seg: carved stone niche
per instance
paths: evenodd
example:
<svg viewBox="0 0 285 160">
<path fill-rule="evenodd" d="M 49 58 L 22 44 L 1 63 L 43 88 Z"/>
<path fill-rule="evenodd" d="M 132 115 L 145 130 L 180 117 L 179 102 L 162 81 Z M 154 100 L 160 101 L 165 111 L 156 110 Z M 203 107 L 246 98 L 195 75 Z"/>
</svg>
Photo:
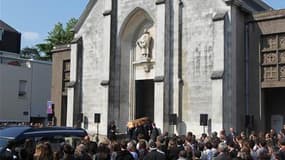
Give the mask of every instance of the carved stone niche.
<svg viewBox="0 0 285 160">
<path fill-rule="evenodd" d="M 280 77 L 283 81 L 285 78 L 285 65 L 281 65 L 280 68 Z"/>
<path fill-rule="evenodd" d="M 136 66 L 134 67 L 143 67 L 145 72 L 150 72 L 151 69 L 153 69 L 154 61 L 152 60 L 153 54 L 152 56 L 153 43 L 153 39 L 151 33 L 146 29 L 144 29 L 144 31 L 142 35 L 140 36 L 136 42 L 136 57 L 134 62 L 132 63 Z"/>
<path fill-rule="evenodd" d="M 279 54 L 279 62 L 281 63 L 285 63 L 285 51 L 281 52 Z"/>
<path fill-rule="evenodd" d="M 262 38 L 262 47 L 261 45 L 262 51 L 271 50 L 276 50 L 277 48 L 276 36 L 266 36 Z"/>
<path fill-rule="evenodd" d="M 144 31 L 140 38 L 138 39 L 136 43 L 137 47 L 138 49 L 139 47 L 140 59 L 142 60 L 149 61 L 151 59 L 152 55 L 151 56 L 153 44 L 153 39 L 150 33 L 147 29 L 144 29 Z"/>
<path fill-rule="evenodd" d="M 277 54 L 274 52 L 267 52 L 262 54 L 264 55 L 262 56 L 263 58 L 262 57 L 263 63 L 261 64 L 265 65 L 270 64 L 276 64 L 277 62 Z"/>
<path fill-rule="evenodd" d="M 280 36 L 279 34 L 279 39 L 278 44 L 280 49 L 285 49 L 285 34 L 281 34 Z"/>
<path fill-rule="evenodd" d="M 277 74 L 278 76 L 278 71 L 277 66 L 271 66 L 267 67 L 264 67 L 263 70 L 263 77 L 264 81 L 269 81 L 276 80 L 278 79 Z"/>
</svg>

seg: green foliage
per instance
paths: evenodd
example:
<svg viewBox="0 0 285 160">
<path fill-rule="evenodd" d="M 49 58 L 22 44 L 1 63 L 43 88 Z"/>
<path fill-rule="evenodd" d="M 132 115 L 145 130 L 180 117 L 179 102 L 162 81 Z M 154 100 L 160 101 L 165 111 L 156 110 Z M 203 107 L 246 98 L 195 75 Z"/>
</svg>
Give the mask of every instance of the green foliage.
<svg viewBox="0 0 285 160">
<path fill-rule="evenodd" d="M 44 54 L 45 55 L 41 56 L 41 59 L 44 60 L 51 60 L 51 55 L 50 53 L 53 48 L 53 45 L 50 43 L 40 43 L 42 44 L 37 44 L 36 47 L 39 51 L 40 52 Z"/>
<path fill-rule="evenodd" d="M 72 31 L 73 28 L 76 24 L 78 20 L 76 18 L 72 18 L 66 23 L 65 28 L 62 23 L 58 22 L 50 32 L 48 32 L 48 36 L 44 43 L 38 44 L 35 46 L 37 47 L 39 51 L 45 53 L 45 58 L 47 59 L 51 59 L 51 55 L 50 53 L 54 46 L 59 45 L 69 44 L 72 41 L 74 34 Z"/>
<path fill-rule="evenodd" d="M 26 47 L 22 49 L 20 53 L 20 57 L 26 59 L 37 59 L 37 60 L 41 59 L 41 57 L 37 49 L 38 48 L 34 48 Z"/>
<path fill-rule="evenodd" d="M 74 32 L 73 34 L 72 30 L 77 23 L 79 21 L 75 18 L 71 18 L 67 23 L 65 29 L 65 36 L 68 43 L 69 43 L 73 40 Z"/>
</svg>

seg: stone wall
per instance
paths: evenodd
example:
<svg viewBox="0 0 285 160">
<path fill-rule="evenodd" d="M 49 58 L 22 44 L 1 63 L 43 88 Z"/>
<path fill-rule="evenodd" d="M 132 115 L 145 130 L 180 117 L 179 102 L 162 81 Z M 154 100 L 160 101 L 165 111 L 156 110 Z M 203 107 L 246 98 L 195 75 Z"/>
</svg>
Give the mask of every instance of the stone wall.
<svg viewBox="0 0 285 160">
<path fill-rule="evenodd" d="M 213 70 L 214 60 L 214 56 L 220 56 L 216 54 L 224 54 L 223 52 L 215 53 L 213 49 L 215 44 L 220 42 L 214 42 L 214 37 L 218 29 L 214 27 L 213 17 L 216 12 L 224 11 L 225 12 L 229 10 L 229 8 L 223 1 L 217 0 L 207 0 L 202 3 L 199 1 L 190 0 L 184 1 L 183 14 L 183 25 L 182 42 L 183 46 L 182 51 L 182 65 L 183 81 L 184 83 L 183 88 L 182 123 L 186 124 L 186 131 L 190 130 L 200 134 L 203 130 L 199 123 L 200 114 L 205 113 L 209 114 L 209 118 L 215 120 L 215 117 L 220 115 L 212 115 L 211 109 L 212 103 L 212 86 L 211 75 Z M 222 95 L 218 94 L 216 98 L 220 98 Z M 223 30 L 223 25 L 219 28 Z M 222 105 L 218 107 L 222 107 Z"/>
<path fill-rule="evenodd" d="M 105 7 L 104 1 L 100 1 L 98 0 L 78 32 L 75 36 L 75 38 L 82 37 L 83 41 L 83 57 L 82 80 L 82 111 L 84 119 L 83 126 L 91 133 L 95 133 L 97 128 L 97 127 L 94 123 L 94 113 L 101 113 L 102 116 L 108 114 L 102 112 L 104 108 L 106 101 L 105 102 L 106 96 L 103 92 L 104 88 L 100 84 L 104 78 L 104 74 L 110 74 L 106 72 L 103 72 L 102 68 L 105 64 L 104 58 L 105 56 L 103 50 L 104 38 L 103 40 L 104 35 L 103 28 L 104 30 L 103 19 L 104 18 L 103 14 Z M 106 134 L 107 122 L 101 119 L 101 123 L 99 129 L 102 134 Z"/>
</svg>

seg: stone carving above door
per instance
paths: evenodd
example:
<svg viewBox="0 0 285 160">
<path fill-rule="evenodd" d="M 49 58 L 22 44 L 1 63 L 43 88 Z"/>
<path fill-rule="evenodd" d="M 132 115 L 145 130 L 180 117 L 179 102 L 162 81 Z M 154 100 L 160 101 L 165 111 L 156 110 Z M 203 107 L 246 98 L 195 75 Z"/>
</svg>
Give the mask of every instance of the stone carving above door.
<svg viewBox="0 0 285 160">
<path fill-rule="evenodd" d="M 280 66 L 280 78 L 284 79 L 285 77 L 285 66 Z"/>
<path fill-rule="evenodd" d="M 271 50 L 273 50 L 277 48 L 276 36 L 265 36 L 267 37 L 263 37 L 262 41 L 262 45 L 261 48 L 262 46 L 262 51 Z"/>
<path fill-rule="evenodd" d="M 152 38 L 150 34 L 147 29 L 144 29 L 144 32 L 142 36 L 138 39 L 136 43 L 139 48 L 140 48 L 140 53 L 142 61 L 143 60 L 147 60 L 151 59 L 151 52 Z"/>
<path fill-rule="evenodd" d="M 280 49 L 285 49 L 285 34 L 281 34 L 283 35 L 279 35 L 279 43 L 278 44 Z"/>
<path fill-rule="evenodd" d="M 271 64 L 276 64 L 277 62 L 277 54 L 273 52 L 268 52 L 270 53 L 263 53 L 263 63 L 264 65 Z"/>
<path fill-rule="evenodd" d="M 148 73 L 153 69 L 154 61 L 152 60 L 153 54 L 152 56 L 153 44 L 153 40 L 151 32 L 147 29 L 144 29 L 144 30 L 141 36 L 137 39 L 136 44 L 136 56 L 133 63 L 135 65 L 136 69 L 141 68 L 143 68 L 144 72 Z"/>
</svg>

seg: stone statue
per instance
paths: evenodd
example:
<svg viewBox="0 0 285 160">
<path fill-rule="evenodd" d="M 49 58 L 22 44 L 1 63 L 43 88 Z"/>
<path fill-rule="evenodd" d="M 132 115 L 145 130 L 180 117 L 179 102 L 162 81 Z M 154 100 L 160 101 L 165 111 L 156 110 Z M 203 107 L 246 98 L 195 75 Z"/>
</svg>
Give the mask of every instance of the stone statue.
<svg viewBox="0 0 285 160">
<path fill-rule="evenodd" d="M 150 33 L 146 30 L 148 29 L 145 29 L 143 35 L 136 41 L 138 42 L 136 42 L 140 49 L 142 57 L 146 59 L 149 59 L 150 57 L 150 50 L 151 38 Z"/>
</svg>

